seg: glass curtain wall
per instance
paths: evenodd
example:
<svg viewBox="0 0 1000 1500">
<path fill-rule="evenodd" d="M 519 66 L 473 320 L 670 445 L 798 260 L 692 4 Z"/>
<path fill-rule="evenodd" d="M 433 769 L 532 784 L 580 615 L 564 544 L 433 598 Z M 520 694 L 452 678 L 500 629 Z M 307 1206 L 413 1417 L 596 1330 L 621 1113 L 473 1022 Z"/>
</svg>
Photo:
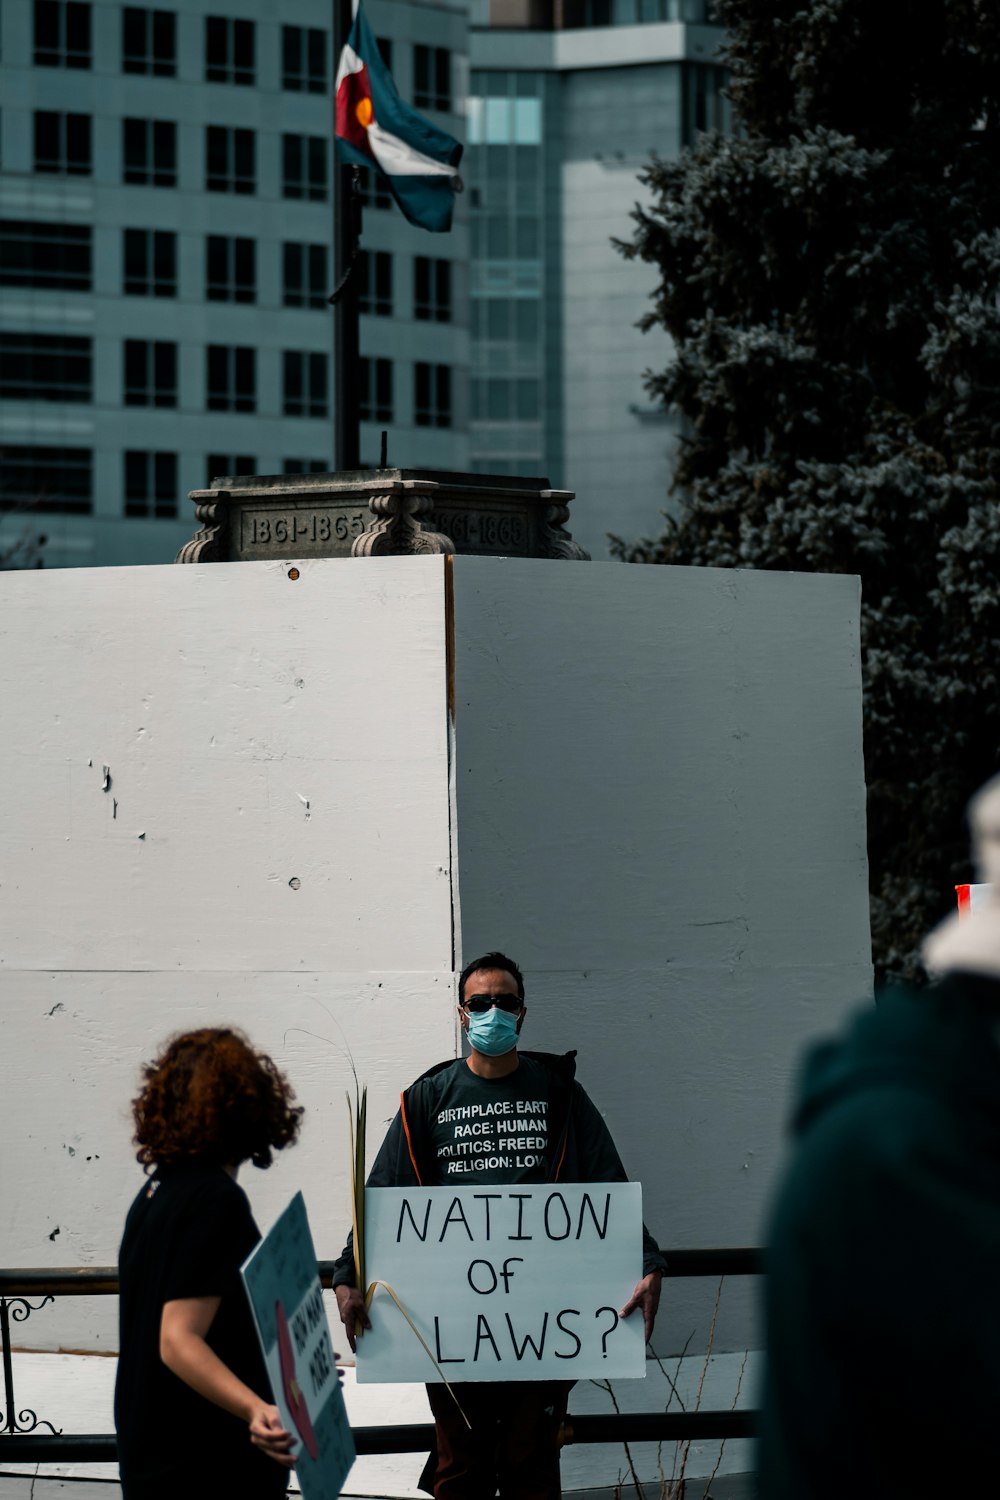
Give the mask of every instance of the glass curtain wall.
<svg viewBox="0 0 1000 1500">
<path fill-rule="evenodd" d="M 532 475 L 546 472 L 543 408 L 546 344 L 545 272 L 543 257 L 547 180 L 543 133 L 545 77 L 537 73 L 473 72 L 467 117 L 471 223 L 471 468 L 477 472 Z"/>
</svg>

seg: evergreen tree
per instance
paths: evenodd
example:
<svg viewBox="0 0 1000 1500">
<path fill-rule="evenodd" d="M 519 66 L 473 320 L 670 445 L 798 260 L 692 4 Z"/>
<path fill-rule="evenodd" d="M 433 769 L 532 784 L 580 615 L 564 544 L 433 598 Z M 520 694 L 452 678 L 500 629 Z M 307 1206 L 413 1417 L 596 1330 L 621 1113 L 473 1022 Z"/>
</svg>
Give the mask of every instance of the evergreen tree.
<svg viewBox="0 0 1000 1500">
<path fill-rule="evenodd" d="M 643 178 L 653 191 L 651 207 L 635 210 L 636 237 L 621 250 L 657 265 L 662 279 L 644 324 L 664 326 L 675 341 L 675 362 L 648 379 L 649 390 L 685 419 L 674 485 L 680 508 L 659 540 L 617 545 L 618 555 L 640 562 L 860 573 L 873 938 L 879 973 L 920 977 L 917 948 L 928 927 L 948 909 L 951 882 L 970 879 L 962 811 L 971 791 L 999 768 L 998 687 L 1000 613 L 1000 8 L 991 0 L 927 0 L 918 7 L 890 0 L 720 0 L 717 19 L 727 28 L 734 134 L 706 134 L 675 162 L 653 161 Z"/>
</svg>

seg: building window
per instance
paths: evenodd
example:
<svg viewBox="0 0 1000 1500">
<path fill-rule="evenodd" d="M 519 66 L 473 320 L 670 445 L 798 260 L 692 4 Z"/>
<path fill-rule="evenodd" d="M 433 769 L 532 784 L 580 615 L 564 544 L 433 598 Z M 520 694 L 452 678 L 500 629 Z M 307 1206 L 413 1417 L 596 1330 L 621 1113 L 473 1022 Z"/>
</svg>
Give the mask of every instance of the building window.
<svg viewBox="0 0 1000 1500">
<path fill-rule="evenodd" d="M 92 227 L 13 220 L 0 220 L 0 285 L 17 286 L 66 291 L 89 291 L 92 286 Z"/>
<path fill-rule="evenodd" d="M 253 239 L 211 235 L 206 239 L 206 296 L 208 300 L 252 303 L 256 301 L 256 245 Z"/>
<path fill-rule="evenodd" d="M 172 122 L 128 117 L 123 120 L 123 177 L 125 183 L 158 187 L 176 187 L 177 180 L 176 124 Z"/>
<path fill-rule="evenodd" d="M 327 60 L 328 38 L 324 30 L 287 25 L 282 27 L 282 87 L 290 91 L 303 91 L 323 94 L 327 92 Z"/>
<path fill-rule="evenodd" d="M 126 295 L 173 297 L 177 296 L 177 274 L 176 235 L 172 232 L 125 228 L 123 248 L 124 273 L 123 290 Z"/>
<path fill-rule="evenodd" d="M 303 135 L 283 134 L 283 195 L 288 198 L 325 201 L 328 195 L 327 154 L 327 142 L 324 137 Z"/>
<path fill-rule="evenodd" d="M 357 265 L 359 309 L 361 313 L 379 316 L 392 316 L 393 308 L 392 275 L 392 256 L 387 252 L 376 252 L 362 251 Z"/>
<path fill-rule="evenodd" d="M 177 407 L 177 343 L 141 340 L 126 340 L 124 346 L 124 404 L 138 406 Z"/>
<path fill-rule="evenodd" d="M 393 200 L 384 175 L 374 168 L 360 168 L 357 181 L 360 200 L 363 207 L 374 209 L 391 209 Z"/>
<path fill-rule="evenodd" d="M 125 6 L 122 11 L 122 70 L 126 73 L 174 77 L 177 71 L 176 14 L 171 11 L 130 6 Z"/>
<path fill-rule="evenodd" d="M 34 0 L 34 65 L 83 69 L 89 69 L 91 65 L 91 5 L 77 0 Z"/>
<path fill-rule="evenodd" d="M 330 465 L 327 459 L 284 458 L 282 473 L 289 474 L 326 473 L 330 472 Z"/>
<path fill-rule="evenodd" d="M 36 172 L 69 175 L 88 175 L 92 172 L 91 119 L 89 115 L 46 111 L 35 111 L 34 116 L 34 168 Z"/>
<path fill-rule="evenodd" d="M 254 475 L 257 471 L 257 459 L 250 455 L 232 455 L 210 454 L 207 459 L 207 483 L 210 487 L 214 479 L 245 475 Z"/>
<path fill-rule="evenodd" d="M 327 247 L 322 245 L 285 242 L 283 249 L 283 305 L 321 310 L 328 306 Z"/>
<path fill-rule="evenodd" d="M 452 426 L 451 369 L 446 365 L 418 362 L 415 366 L 415 400 L 414 417 L 415 425 L 448 428 Z"/>
<path fill-rule="evenodd" d="M 124 453 L 124 470 L 125 516 L 169 518 L 177 516 L 177 454 L 170 452 L 129 450 Z"/>
<path fill-rule="evenodd" d="M 207 406 L 209 410 L 240 412 L 252 412 L 256 410 L 256 351 L 253 347 L 237 346 L 209 345 L 207 349 Z"/>
<path fill-rule="evenodd" d="M 206 131 L 206 190 L 250 195 L 256 191 L 255 135 L 253 130 L 215 126 L 207 126 Z"/>
<path fill-rule="evenodd" d="M 664 21 L 705 22 L 708 7 L 704 0 L 564 0 L 562 25 L 568 29 L 574 29 L 601 26 L 616 26 Z"/>
<path fill-rule="evenodd" d="M 451 74 L 451 54 L 447 49 L 417 44 L 414 49 L 414 105 L 419 108 L 429 108 L 442 111 L 450 111 L 452 107 Z"/>
<path fill-rule="evenodd" d="M 209 16 L 205 18 L 205 76 L 207 81 L 246 85 L 255 84 L 255 22 L 227 17 Z"/>
<path fill-rule="evenodd" d="M 372 422 L 393 422 L 393 372 L 391 360 L 385 359 L 364 358 L 360 358 L 360 420 Z"/>
<path fill-rule="evenodd" d="M 414 261 L 414 315 L 417 320 L 450 322 L 452 317 L 451 262 L 443 259 L 418 256 Z"/>
<path fill-rule="evenodd" d="M 284 385 L 283 408 L 285 415 L 303 417 L 325 417 L 328 412 L 328 360 L 326 354 L 300 351 L 284 351 Z"/>
<path fill-rule="evenodd" d="M 0 447 L 0 509 L 28 508 L 39 511 L 86 514 L 92 510 L 92 451 L 87 449 L 24 446 L 4 444 Z"/>
<path fill-rule="evenodd" d="M 539 331 L 539 309 L 537 299 L 536 298 L 478 297 L 473 300 L 473 315 L 476 331 L 474 336 L 478 339 L 496 343 L 508 343 L 512 340 L 525 348 L 537 343 Z"/>
<path fill-rule="evenodd" d="M 68 402 L 88 402 L 92 400 L 92 341 L 90 337 L 4 332 L 0 334 L 0 398 Z"/>
</svg>

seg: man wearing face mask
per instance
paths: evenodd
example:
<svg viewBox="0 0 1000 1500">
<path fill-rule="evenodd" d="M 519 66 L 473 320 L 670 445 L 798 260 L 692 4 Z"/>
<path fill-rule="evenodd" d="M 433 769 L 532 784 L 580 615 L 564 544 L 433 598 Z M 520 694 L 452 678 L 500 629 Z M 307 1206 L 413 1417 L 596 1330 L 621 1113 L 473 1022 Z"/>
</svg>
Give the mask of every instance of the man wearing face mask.
<svg viewBox="0 0 1000 1500">
<path fill-rule="evenodd" d="M 368 1186 L 450 1185 L 625 1181 L 627 1176 L 605 1123 L 575 1077 L 575 1052 L 560 1055 L 519 1051 L 517 1043 L 526 1014 L 523 978 L 514 961 L 495 951 L 467 964 L 459 980 L 459 1019 L 470 1045 L 469 1057 L 436 1065 L 407 1088 L 368 1179 Z M 473 1426 L 469 1431 L 444 1385 L 428 1385 L 428 1396 L 436 1426 L 436 1447 L 421 1478 L 421 1487 L 440 1500 L 492 1500 L 499 1490 L 501 1500 L 558 1500 L 560 1493 L 558 1439 L 571 1381 L 519 1383 L 479 1382 L 454 1386 L 460 1405 Z M 652 1332 L 666 1261 L 644 1227 L 643 1276 L 620 1313 L 624 1318 L 641 1309 L 647 1342 Z M 357 1323 L 370 1327 L 361 1292 L 356 1288 L 351 1240 L 335 1266 L 334 1283 L 340 1312 L 352 1349 Z"/>
</svg>

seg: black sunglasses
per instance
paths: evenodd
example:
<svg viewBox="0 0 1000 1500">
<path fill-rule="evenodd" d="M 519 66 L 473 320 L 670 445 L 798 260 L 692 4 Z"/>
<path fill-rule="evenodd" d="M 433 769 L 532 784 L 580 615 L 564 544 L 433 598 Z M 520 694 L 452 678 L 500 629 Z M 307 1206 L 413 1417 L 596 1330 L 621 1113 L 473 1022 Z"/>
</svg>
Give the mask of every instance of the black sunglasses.
<svg viewBox="0 0 1000 1500">
<path fill-rule="evenodd" d="M 521 999 L 516 996 L 506 994 L 494 995 L 477 995 L 471 996 L 461 1003 L 463 1008 L 468 1012 L 474 1014 L 482 1014 L 494 1007 L 510 1014 L 518 1014 L 522 1008 L 523 1003 Z"/>
</svg>

